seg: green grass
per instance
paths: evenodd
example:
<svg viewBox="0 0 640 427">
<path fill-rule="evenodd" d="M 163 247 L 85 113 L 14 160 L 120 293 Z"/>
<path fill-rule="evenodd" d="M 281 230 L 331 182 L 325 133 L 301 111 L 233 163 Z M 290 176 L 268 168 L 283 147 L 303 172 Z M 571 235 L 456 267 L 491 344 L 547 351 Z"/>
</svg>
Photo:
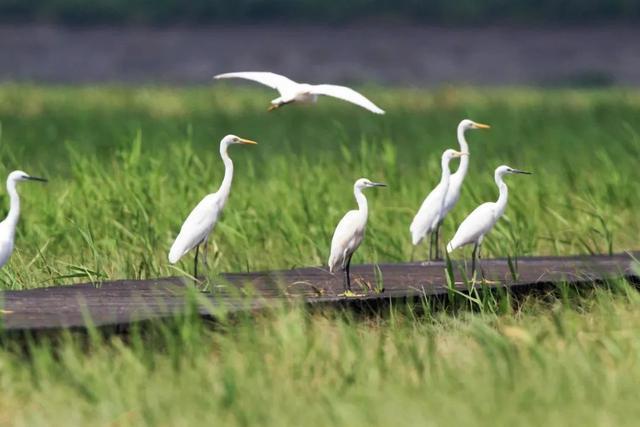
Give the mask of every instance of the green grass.
<svg viewBox="0 0 640 427">
<path fill-rule="evenodd" d="M 165 257 L 183 219 L 202 196 L 217 189 L 223 172 L 217 149 L 220 138 L 229 132 L 260 141 L 257 147 L 232 147 L 236 173 L 226 212 L 214 233 L 211 261 L 217 271 L 242 271 L 325 264 L 333 229 L 343 213 L 355 206 L 351 184 L 361 175 L 390 184 L 386 189 L 368 191 L 371 215 L 366 238 L 353 262 L 406 262 L 411 253 L 408 225 L 425 195 L 439 179 L 439 157 L 445 148 L 456 147 L 455 126 L 465 116 L 492 125 L 491 131 L 470 133 L 471 167 L 459 204 L 445 223 L 444 236 L 451 236 L 456 226 L 477 204 L 497 197 L 492 171 L 502 163 L 535 172 L 534 176 L 509 176 L 510 200 L 505 217 L 484 243 L 485 256 L 556 255 L 621 251 L 637 248 L 640 135 L 640 90 L 583 91 L 515 89 L 444 89 L 433 91 L 369 88 L 362 89 L 389 112 L 383 118 L 325 98 L 316 107 L 287 107 L 274 113 L 265 112 L 271 92 L 224 86 L 214 88 L 46 87 L 4 85 L 0 87 L 0 175 L 17 168 L 51 179 L 49 185 L 21 184 L 23 209 L 14 256 L 0 274 L 4 290 L 110 278 L 142 278 L 178 274 L 191 268 L 191 255 L 176 268 L 169 267 Z M 272 311 L 256 319 L 227 319 L 213 328 L 190 317 L 122 337 L 66 337 L 28 342 L 25 348 L 8 338 L 0 352 L 0 424 L 27 425 L 309 425 L 568 425 L 632 425 L 637 421 L 637 385 L 640 381 L 639 295 L 616 282 L 611 289 L 530 300 L 517 307 L 502 299 L 469 310 L 463 302 L 443 312 L 430 309 L 419 315 L 406 305 L 363 318 L 336 312 L 309 313 L 295 307 Z M 417 252 L 423 259 L 428 248 L 424 244 Z M 3 194 L 0 206 L 6 210 L 7 197 Z"/>
</svg>

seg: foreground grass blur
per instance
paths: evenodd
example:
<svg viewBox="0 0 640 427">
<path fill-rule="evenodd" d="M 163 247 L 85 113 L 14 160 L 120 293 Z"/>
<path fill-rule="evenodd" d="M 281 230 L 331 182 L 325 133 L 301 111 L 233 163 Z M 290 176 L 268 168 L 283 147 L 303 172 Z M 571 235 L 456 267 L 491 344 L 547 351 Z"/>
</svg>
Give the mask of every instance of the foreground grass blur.
<svg viewBox="0 0 640 427">
<path fill-rule="evenodd" d="M 22 185 L 23 212 L 13 259 L 0 273 L 3 288 L 23 288 L 90 279 L 157 276 L 180 273 L 166 265 L 166 252 L 184 217 L 205 193 L 217 189 L 222 173 L 217 141 L 228 132 L 257 139 L 261 145 L 232 149 L 237 174 L 227 210 L 213 237 L 217 271 L 265 269 L 324 264 L 333 227 L 344 211 L 354 206 L 350 186 L 360 175 L 387 182 L 390 188 L 370 195 L 371 215 L 367 238 L 353 262 L 405 261 L 411 254 L 407 225 L 427 191 L 438 181 L 440 152 L 456 145 L 454 127 L 465 116 L 493 125 L 492 131 L 470 133 L 472 163 L 460 203 L 445 224 L 446 236 L 477 203 L 496 198 L 492 169 L 503 163 L 536 172 L 534 176 L 509 179 L 511 197 L 506 217 L 485 241 L 486 256 L 607 252 L 637 248 L 640 220 L 637 215 L 640 91 L 590 92 L 513 90 L 366 90 L 389 113 L 383 118 L 325 99 L 316 108 L 292 107 L 267 115 L 268 92 L 241 89 L 99 88 L 52 88 L 0 85 L 0 162 L 3 173 L 18 168 L 52 179 L 48 186 Z M 566 290 L 554 296 L 532 298 L 515 307 L 505 298 L 476 307 L 466 299 L 445 311 L 402 306 L 369 316 L 285 308 L 260 315 L 257 319 L 224 319 L 213 328 L 189 316 L 120 337 L 70 336 L 19 342 L 6 338 L 0 351 L 0 425 L 130 426 L 151 425 L 401 425 L 630 425 L 638 423 L 637 386 L 640 382 L 640 303 L 637 293 L 621 282 L 577 296 Z"/>
<path fill-rule="evenodd" d="M 592 253 L 634 249 L 640 229 L 635 183 L 639 182 L 640 130 L 636 121 L 640 110 L 640 92 L 616 90 L 608 91 L 460 90 L 418 91 L 365 88 L 368 94 L 389 112 L 383 118 L 341 102 L 324 99 L 315 107 L 291 106 L 270 114 L 265 111 L 270 94 L 266 91 L 232 87 L 179 89 L 165 88 L 91 87 L 78 88 L 5 85 L 0 87 L 0 161 L 3 173 L 18 168 L 51 178 L 48 186 L 22 185 L 23 213 L 18 232 L 16 254 L 0 275 L 5 287 L 18 288 L 98 278 L 151 277 L 181 273 L 167 264 L 166 253 L 184 218 L 202 196 L 217 189 L 224 170 L 218 154 L 218 140 L 228 132 L 259 140 L 257 147 L 234 147 L 231 153 L 237 171 L 226 213 L 214 232 L 212 264 L 217 271 L 239 271 L 325 264 L 332 231 L 342 214 L 355 205 L 351 190 L 354 179 L 363 176 L 389 183 L 388 190 L 370 194 L 371 214 L 367 237 L 353 262 L 408 261 L 412 251 L 407 227 L 425 195 L 439 179 L 439 157 L 444 148 L 456 147 L 455 126 L 464 116 L 493 125 L 491 131 L 470 132 L 471 166 L 460 202 L 444 225 L 444 236 L 451 236 L 457 225 L 478 203 L 497 198 L 492 170 L 502 163 L 535 172 L 535 176 L 509 178 L 511 197 L 505 218 L 485 241 L 485 256 Z M 426 245 L 416 251 L 419 258 L 426 257 Z M 190 255 L 179 268 L 190 270 Z M 7 209 L 7 198 L 3 193 L 0 208 Z"/>
<path fill-rule="evenodd" d="M 342 313 L 309 313 L 296 309 L 276 310 L 257 318 L 224 321 L 213 329 L 201 326 L 197 319 L 186 319 L 122 337 L 93 338 L 88 341 L 68 336 L 55 344 L 43 340 L 30 345 L 28 353 L 5 345 L 0 352 L 0 379 L 3 389 L 0 411 L 1 425 L 129 426 L 170 425 L 282 426 L 287 425 L 325 426 L 446 425 L 635 425 L 640 414 L 636 399 L 640 375 L 640 303 L 637 292 L 617 283 L 612 290 L 597 290 L 581 297 L 569 293 L 567 299 L 531 300 L 513 309 L 472 313 L 465 310 L 418 315 L 407 307 L 393 308 L 377 316 L 360 318 Z"/>
</svg>

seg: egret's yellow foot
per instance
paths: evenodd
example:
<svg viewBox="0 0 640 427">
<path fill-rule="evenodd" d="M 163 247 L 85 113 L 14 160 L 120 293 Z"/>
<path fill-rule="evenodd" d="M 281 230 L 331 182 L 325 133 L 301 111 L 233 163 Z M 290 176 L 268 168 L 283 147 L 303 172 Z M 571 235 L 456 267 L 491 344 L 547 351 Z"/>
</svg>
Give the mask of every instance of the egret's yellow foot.
<svg viewBox="0 0 640 427">
<path fill-rule="evenodd" d="M 347 290 L 337 296 L 345 297 L 349 298 L 350 297 L 360 297 L 365 295 L 363 294 L 357 294 L 350 290 Z"/>
<path fill-rule="evenodd" d="M 267 109 L 267 111 L 272 111 L 278 108 L 279 106 L 275 104 L 270 105 Z"/>
</svg>

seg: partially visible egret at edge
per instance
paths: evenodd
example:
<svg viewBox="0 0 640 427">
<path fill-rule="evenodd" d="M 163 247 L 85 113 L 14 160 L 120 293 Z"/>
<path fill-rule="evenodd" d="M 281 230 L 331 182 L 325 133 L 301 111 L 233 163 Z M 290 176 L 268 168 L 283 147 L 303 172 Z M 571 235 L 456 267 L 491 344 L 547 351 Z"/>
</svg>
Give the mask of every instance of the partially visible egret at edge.
<svg viewBox="0 0 640 427">
<path fill-rule="evenodd" d="M 257 144 L 256 142 L 233 135 L 227 135 L 220 141 L 220 155 L 223 161 L 225 168 L 224 178 L 217 192 L 205 196 L 191 212 L 185 221 L 169 252 L 168 259 L 170 263 L 175 264 L 188 252 L 195 247 L 196 251 L 194 262 L 194 277 L 197 278 L 198 255 L 200 245 L 204 243 L 204 265 L 207 266 L 207 258 L 208 239 L 215 226 L 226 203 L 230 193 L 234 170 L 233 163 L 227 152 L 229 146 L 236 144 Z"/>
<path fill-rule="evenodd" d="M 426 197 L 414 218 L 410 226 L 410 231 L 412 238 L 412 245 L 418 245 L 428 234 L 431 238 L 429 249 L 429 259 L 432 260 L 434 240 L 434 233 L 446 214 L 444 209 L 445 205 L 445 199 L 450 183 L 450 173 L 449 164 L 452 158 L 469 156 L 467 152 L 458 151 L 451 149 L 446 149 L 442 155 L 441 160 L 441 179 L 439 183 Z M 436 237 L 435 245 L 437 250 L 438 242 Z"/>
<path fill-rule="evenodd" d="M 484 203 L 479 206 L 466 217 L 459 227 L 454 236 L 447 246 L 447 252 L 450 253 L 456 249 L 465 245 L 474 244 L 472 266 L 472 277 L 475 281 L 476 267 L 476 260 L 480 261 L 480 251 L 483 240 L 485 236 L 495 225 L 506 209 L 508 198 L 508 189 L 506 184 L 503 179 L 504 175 L 509 174 L 530 174 L 532 173 L 501 165 L 495 171 L 494 176 L 495 182 L 499 190 L 499 197 L 497 201 Z M 484 273 L 481 267 L 481 272 L 484 279 Z"/>
<path fill-rule="evenodd" d="M 8 261 L 13 253 L 15 241 L 15 234 L 20 215 L 20 201 L 17 189 L 17 183 L 24 181 L 37 181 L 46 182 L 46 179 L 29 175 L 23 171 L 17 170 L 10 173 L 7 179 L 6 186 L 10 201 L 10 208 L 7 216 L 0 224 L 0 268 L 4 266 Z"/>
<path fill-rule="evenodd" d="M 367 200 L 363 193 L 363 189 L 371 187 L 383 187 L 387 184 L 373 182 L 365 178 L 359 178 L 354 185 L 354 195 L 358 205 L 358 209 L 347 212 L 337 225 L 332 239 L 330 256 L 328 262 L 328 264 L 331 274 L 340 269 L 344 270 L 344 287 L 345 295 L 351 294 L 350 267 L 351 259 L 354 253 L 360 245 L 364 237 L 368 216 L 368 205 Z"/>
<path fill-rule="evenodd" d="M 214 79 L 222 79 L 237 78 L 250 80 L 260 83 L 278 91 L 280 96 L 272 100 L 268 112 L 294 102 L 307 103 L 316 103 L 319 95 L 330 96 L 336 98 L 355 104 L 372 112 L 378 114 L 384 114 L 384 111 L 360 93 L 348 87 L 329 84 L 321 84 L 313 85 L 305 83 L 298 83 L 284 76 L 270 72 L 232 72 L 214 76 Z"/>
</svg>

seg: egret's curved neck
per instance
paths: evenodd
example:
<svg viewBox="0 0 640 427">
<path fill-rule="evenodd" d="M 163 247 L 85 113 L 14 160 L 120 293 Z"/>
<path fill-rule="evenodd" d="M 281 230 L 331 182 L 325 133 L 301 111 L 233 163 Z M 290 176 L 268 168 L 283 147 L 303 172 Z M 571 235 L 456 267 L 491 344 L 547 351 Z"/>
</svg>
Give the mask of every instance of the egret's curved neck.
<svg viewBox="0 0 640 427">
<path fill-rule="evenodd" d="M 499 217 L 503 213 L 506 207 L 508 199 L 508 188 L 506 184 L 503 179 L 503 174 L 495 173 L 495 180 L 497 187 L 498 185 L 499 193 L 499 197 L 496 203 L 497 211 Z"/>
<path fill-rule="evenodd" d="M 451 175 L 450 171 L 449 166 L 450 159 L 445 157 L 443 157 L 441 161 L 442 174 L 441 177 L 441 183 L 449 182 L 448 181 Z"/>
<path fill-rule="evenodd" d="M 227 152 L 228 144 L 221 144 L 220 149 L 220 155 L 223 161 L 225 167 L 225 171 L 223 180 L 219 188 L 218 193 L 221 193 L 224 197 L 224 198 L 228 197 L 230 191 L 233 178 L 233 163 Z"/>
<path fill-rule="evenodd" d="M 367 200 L 362 191 L 362 187 L 354 186 L 354 194 L 358 205 L 358 209 L 361 213 L 365 215 L 365 216 L 368 215 L 368 205 Z"/>
<path fill-rule="evenodd" d="M 14 180 L 7 180 L 7 191 L 9 195 L 10 199 L 10 208 L 6 219 L 12 226 L 11 228 L 13 232 L 18 221 L 20 213 L 20 200 L 17 191 L 16 184 L 18 183 Z"/>
<path fill-rule="evenodd" d="M 468 144 L 465 137 L 465 129 L 463 126 L 459 125 L 457 129 L 457 137 L 461 152 L 469 153 L 469 149 Z M 460 163 L 458 168 L 454 175 L 462 178 L 466 175 L 468 168 L 469 160 L 469 156 L 465 155 L 460 158 Z"/>
</svg>

